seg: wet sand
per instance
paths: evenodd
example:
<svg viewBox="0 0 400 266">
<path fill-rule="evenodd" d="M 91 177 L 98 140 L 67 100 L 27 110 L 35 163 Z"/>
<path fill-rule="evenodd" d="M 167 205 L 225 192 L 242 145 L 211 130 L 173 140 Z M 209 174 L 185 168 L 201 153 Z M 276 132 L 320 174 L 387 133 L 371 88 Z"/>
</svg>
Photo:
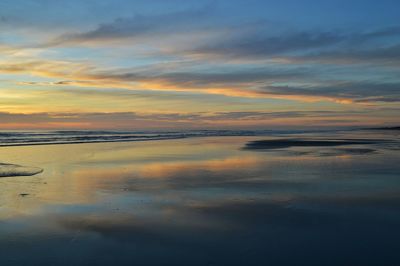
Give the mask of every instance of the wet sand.
<svg viewBox="0 0 400 266">
<path fill-rule="evenodd" d="M 44 168 L 44 172 L 31 176 L 4 177 L 0 179 L 0 265 L 383 265 L 400 265 L 400 256 L 397 251 L 400 234 L 400 178 L 400 156 L 397 136 L 379 132 L 379 136 L 374 134 L 363 136 L 363 143 L 349 143 L 344 146 L 330 145 L 283 145 L 265 152 L 243 148 L 256 141 L 279 141 L 288 137 L 211 137 L 158 141 L 7 147 L 0 148 L 0 162 Z M 354 139 L 354 135 L 338 136 L 325 136 L 324 141 Z M 299 136 L 295 139 L 308 140 L 313 136 Z M 365 139 L 382 139 L 386 142 L 372 142 Z"/>
</svg>

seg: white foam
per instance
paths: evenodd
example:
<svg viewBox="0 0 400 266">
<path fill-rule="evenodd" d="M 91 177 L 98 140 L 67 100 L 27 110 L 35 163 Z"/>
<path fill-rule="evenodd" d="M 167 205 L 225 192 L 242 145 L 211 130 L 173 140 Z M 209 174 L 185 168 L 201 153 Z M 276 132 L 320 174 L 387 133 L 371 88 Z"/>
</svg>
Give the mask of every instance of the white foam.
<svg viewBox="0 0 400 266">
<path fill-rule="evenodd" d="M 0 177 L 22 176 L 31 176 L 43 172 L 43 169 L 37 167 L 23 166 L 14 164 L 10 164 L 0 163 Z"/>
</svg>

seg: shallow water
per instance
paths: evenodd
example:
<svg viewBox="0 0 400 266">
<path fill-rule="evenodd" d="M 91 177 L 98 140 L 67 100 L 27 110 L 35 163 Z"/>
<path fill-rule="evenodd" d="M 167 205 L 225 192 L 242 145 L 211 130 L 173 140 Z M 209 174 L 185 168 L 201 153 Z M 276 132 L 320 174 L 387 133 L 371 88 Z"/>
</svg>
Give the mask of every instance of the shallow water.
<svg viewBox="0 0 400 266">
<path fill-rule="evenodd" d="M 344 134 L 304 134 L 295 138 L 318 139 L 366 139 L 385 140 L 366 144 L 326 147 L 308 145 L 273 149 L 246 149 L 246 144 L 258 140 L 279 139 L 279 137 L 208 137 L 157 141 L 8 147 L 0 148 L 0 162 L 41 167 L 45 171 L 35 176 L 0 178 L 0 265 L 400 265 L 398 249 L 400 236 L 400 164 L 399 135 L 395 132 L 349 132 Z"/>
</svg>

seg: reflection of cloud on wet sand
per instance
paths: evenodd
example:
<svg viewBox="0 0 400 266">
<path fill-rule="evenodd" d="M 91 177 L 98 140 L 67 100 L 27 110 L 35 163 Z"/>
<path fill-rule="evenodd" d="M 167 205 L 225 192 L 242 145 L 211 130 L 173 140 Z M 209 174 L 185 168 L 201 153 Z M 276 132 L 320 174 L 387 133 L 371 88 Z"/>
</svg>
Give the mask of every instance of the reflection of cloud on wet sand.
<svg viewBox="0 0 400 266">
<path fill-rule="evenodd" d="M 112 186 L 130 188 L 136 187 L 136 190 L 143 189 L 182 188 L 187 187 L 210 186 L 217 186 L 229 182 L 249 180 L 255 177 L 246 177 L 244 173 L 259 173 L 265 166 L 265 161 L 261 158 L 250 156 L 239 157 L 234 156 L 218 159 L 206 160 L 202 159 L 184 162 L 176 161 L 170 161 L 156 162 L 137 164 L 130 164 L 116 167 L 90 168 L 80 169 L 73 173 L 74 179 L 78 182 L 84 178 L 87 183 L 83 186 L 92 188 L 100 185 L 104 187 Z"/>
<path fill-rule="evenodd" d="M 368 210 L 370 203 L 381 202 L 384 206 L 394 200 L 398 202 L 398 197 L 390 197 L 379 195 L 363 198 L 348 195 L 339 199 L 322 197 L 314 198 L 293 198 L 289 201 L 272 201 L 267 199 L 206 201 L 191 203 L 183 201 L 173 203 L 157 202 L 142 203 L 140 207 L 127 202 L 120 211 L 99 211 L 91 214 L 77 211 L 64 214 L 43 215 L 35 218 L 26 217 L 25 220 L 32 232 L 40 232 L 36 234 L 26 234 L 25 243 L 35 242 L 35 245 L 20 244 L 30 256 L 30 264 L 50 257 L 52 250 L 63 248 L 65 254 L 71 254 L 59 265 L 70 264 L 77 264 L 82 256 L 81 251 L 86 254 L 99 254 L 93 259 L 100 264 L 113 257 L 113 262 L 122 265 L 142 264 L 159 265 L 166 261 L 175 264 L 184 264 L 198 258 L 196 266 L 212 262 L 218 264 L 223 262 L 232 265 L 264 265 L 269 263 L 290 265 L 294 258 L 306 256 L 317 265 L 330 254 L 329 249 L 336 254 L 341 254 L 335 262 L 355 262 L 355 264 L 364 264 L 376 261 L 375 253 L 366 252 L 365 241 L 369 243 L 368 247 L 390 254 L 387 248 L 394 244 L 399 236 L 396 230 L 398 216 L 371 216 Z M 16 255 L 9 246 L 5 246 L 0 253 L 5 252 L 3 258 Z M 16 229 L 11 227 L 0 241 L 1 246 Z M 398 204 L 390 207 L 394 214 Z M 341 238 L 348 240 L 338 245 Z M 380 227 L 383 220 L 386 224 L 385 228 Z M 292 252 L 292 256 L 287 256 L 288 249 Z M 242 255 L 246 255 L 246 262 L 241 259 Z M 302 248 L 306 239 L 307 249 Z M 321 246 L 321 236 L 325 242 Z M 135 254 L 128 258 L 125 254 Z"/>
<path fill-rule="evenodd" d="M 345 159 L 329 156 L 284 156 L 270 152 L 255 152 L 240 149 L 247 142 L 255 138 L 210 138 L 141 143 L 116 143 L 35 147 L 24 147 L 28 159 L 20 161 L 27 165 L 42 165 L 46 171 L 37 177 L 0 179 L 0 210 L 7 215 L 0 228 L 0 255 L 11 260 L 17 256 L 19 250 L 7 244 L 11 239 L 28 254 L 33 254 L 25 264 L 33 264 L 52 254 L 52 250 L 63 250 L 66 258 L 65 265 L 78 264 L 88 254 L 97 254 L 94 262 L 123 265 L 141 264 L 159 265 L 166 261 L 176 264 L 193 265 L 193 258 L 199 258 L 198 265 L 216 264 L 245 265 L 282 265 L 282 258 L 289 260 L 298 254 L 310 255 L 320 266 L 322 257 L 331 256 L 330 251 L 340 254 L 348 262 L 356 257 L 362 259 L 352 264 L 363 265 L 374 260 L 373 253 L 364 251 L 363 242 L 376 250 L 393 247 L 397 240 L 399 198 L 396 193 L 398 170 L 397 158 L 391 151 L 369 152 L 370 147 L 337 146 L 325 147 L 326 151 L 365 152 L 366 157 L 352 156 Z M 6 148 L 7 156 L 13 157 L 23 148 Z M 26 197 L 18 197 L 21 192 L 32 193 Z M 295 151 L 304 147 L 292 147 L 287 150 Z M 244 253 L 246 261 L 238 259 Z M 294 256 L 287 257 L 288 249 Z"/>
<path fill-rule="evenodd" d="M 30 178 L 1 179 L 0 192 L 1 205 L 12 208 L 0 215 L 4 217 L 9 217 L 38 212 L 44 207 L 58 204 L 68 206 L 87 204 L 100 204 L 103 200 L 97 191 L 119 192 L 135 190 L 154 191 L 176 187 L 201 186 L 227 182 L 229 178 L 236 179 L 235 171 L 241 173 L 244 169 L 257 168 L 263 160 L 254 156 L 240 158 L 235 155 L 215 154 L 209 159 L 205 158 L 207 154 L 213 154 L 215 149 L 215 143 L 208 145 L 208 141 L 202 140 L 206 145 L 185 145 L 176 148 L 176 142 L 161 142 L 141 144 L 137 143 L 123 144 L 119 143 L 113 144 L 64 145 L 36 147 L 19 147 L 7 148 L 8 153 L 11 157 L 22 149 L 26 150 L 27 161 L 33 160 L 30 164 L 44 165 L 45 171 L 42 175 Z M 21 193 L 29 194 L 26 198 L 19 197 Z M 162 147 L 162 152 L 157 150 Z M 23 157 L 20 161 L 26 161 Z M 31 155 L 36 151 L 35 156 Z M 58 163 L 54 164 L 55 159 Z"/>
</svg>

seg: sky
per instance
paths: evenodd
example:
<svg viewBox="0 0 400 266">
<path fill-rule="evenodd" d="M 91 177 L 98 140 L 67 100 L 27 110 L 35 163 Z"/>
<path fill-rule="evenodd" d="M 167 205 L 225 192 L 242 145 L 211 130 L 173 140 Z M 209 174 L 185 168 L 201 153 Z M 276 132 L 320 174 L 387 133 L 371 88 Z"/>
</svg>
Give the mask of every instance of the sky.
<svg viewBox="0 0 400 266">
<path fill-rule="evenodd" d="M 391 126 L 400 124 L 400 21 L 399 16 L 400 2 L 396 0 L 330 0 L 216 0 L 212 1 L 170 0 L 73 0 L 65 1 L 43 0 L 1 0 L 0 5 L 0 129 L 105 129 L 138 130 L 171 129 L 252 129 Z"/>
</svg>

